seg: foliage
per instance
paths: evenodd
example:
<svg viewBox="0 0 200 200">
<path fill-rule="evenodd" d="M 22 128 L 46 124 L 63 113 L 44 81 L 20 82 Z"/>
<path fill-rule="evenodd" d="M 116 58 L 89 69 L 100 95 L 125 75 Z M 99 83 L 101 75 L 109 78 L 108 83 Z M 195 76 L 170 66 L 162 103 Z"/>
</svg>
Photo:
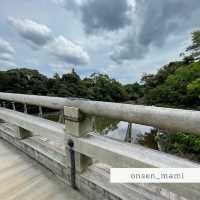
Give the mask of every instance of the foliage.
<svg viewBox="0 0 200 200">
<path fill-rule="evenodd" d="M 197 95 L 199 98 L 200 100 L 200 78 L 197 78 L 197 79 L 190 83 L 187 87 L 188 93 L 192 94 L 193 95 Z"/>
<path fill-rule="evenodd" d="M 191 64 L 179 66 L 174 72 L 165 77 L 165 80 L 159 81 L 158 82 L 157 77 L 151 77 L 149 82 L 149 77 L 145 83 L 146 88 L 145 99 L 147 104 L 153 105 L 166 106 L 184 108 L 192 108 L 197 109 L 199 105 L 200 107 L 199 96 L 199 92 L 195 90 L 198 85 L 197 79 L 199 79 L 200 75 L 200 62 L 195 62 Z M 154 81 L 152 84 L 152 80 Z"/>
<path fill-rule="evenodd" d="M 48 91 L 47 92 L 47 87 L 46 85 L 47 81 L 47 77 L 41 74 L 36 70 L 35 70 L 23 68 L 21 69 L 15 69 L 9 70 L 6 72 L 0 72 L 2 75 L 0 83 L 0 90 L 6 92 L 20 93 L 33 94 L 46 95 Z"/>
<path fill-rule="evenodd" d="M 200 161 L 200 137 L 198 136 L 186 133 L 178 132 L 179 133 L 171 134 L 164 134 L 160 136 L 158 140 L 161 142 L 164 147 L 164 150 L 165 152 L 175 154 L 183 157 L 187 157 L 194 160 Z"/>
<path fill-rule="evenodd" d="M 157 129 L 151 129 L 150 132 L 147 132 L 143 135 L 137 136 L 139 137 L 138 140 L 139 144 L 143 145 L 144 146 L 148 147 L 152 149 L 158 150 L 158 146 L 157 142 L 155 142 L 157 135 Z"/>
<path fill-rule="evenodd" d="M 71 97 L 88 98 L 93 100 L 106 101 L 124 102 L 124 101 L 128 100 L 128 96 L 127 92 L 121 83 L 117 82 L 115 79 L 111 79 L 108 75 L 100 74 L 94 74 L 89 77 L 82 80 L 81 79 L 78 74 L 74 70 L 72 73 L 64 74 L 61 77 L 57 74 L 54 75 L 53 78 L 48 78 L 40 73 L 36 70 L 27 69 L 23 68 L 21 69 L 14 69 L 6 71 L 0 71 L 0 91 L 5 92 L 28 94 L 47 95 L 52 96 Z"/>
<path fill-rule="evenodd" d="M 136 104 L 141 103 L 143 102 L 144 90 L 143 86 L 136 82 L 137 83 L 132 84 L 128 84 L 124 86 L 128 95 L 128 97 L 129 101 L 134 102 Z"/>
<path fill-rule="evenodd" d="M 142 78 L 141 80 L 144 84 L 147 89 L 151 89 L 157 86 L 158 85 L 162 84 L 168 77 L 170 75 L 174 74 L 176 70 L 184 65 L 184 62 L 180 61 L 176 61 L 178 62 L 172 62 L 167 65 L 166 65 L 159 70 L 158 71 L 155 75 L 151 74 L 145 74 Z"/>
<path fill-rule="evenodd" d="M 141 80 L 143 84 L 144 90 L 144 103 L 150 105 L 162 106 L 167 107 L 172 107 L 190 109 L 200 109 L 200 62 L 198 61 L 200 57 L 200 31 L 193 33 L 192 45 L 186 49 L 192 53 L 184 58 L 183 61 L 173 62 L 167 65 L 162 68 L 155 74 L 144 75 Z M 178 155 L 189 158 L 195 160 L 200 161 L 200 137 L 192 134 L 182 133 L 180 132 L 172 134 L 166 133 L 163 134 L 159 137 L 156 136 L 155 130 L 153 130 L 149 133 L 146 133 L 140 142 L 144 145 L 148 145 L 144 142 L 150 138 L 150 142 L 151 141 L 157 138 L 158 142 L 162 147 L 164 151 L 170 153 Z M 152 142 L 151 148 L 155 148 L 157 144 Z"/>
<path fill-rule="evenodd" d="M 200 31 L 196 31 L 192 33 L 192 45 L 188 47 L 186 51 L 192 52 L 191 53 L 190 57 L 191 56 L 197 60 L 200 60 Z"/>
<path fill-rule="evenodd" d="M 108 101 L 112 101 L 119 102 L 128 100 L 128 95 L 126 91 L 122 85 L 114 79 L 110 79 L 108 75 L 102 74 L 95 74 L 97 73 L 93 74 L 88 78 L 85 78 L 83 81 L 84 86 L 87 88 L 88 99 L 89 98 L 93 100 Z"/>
</svg>

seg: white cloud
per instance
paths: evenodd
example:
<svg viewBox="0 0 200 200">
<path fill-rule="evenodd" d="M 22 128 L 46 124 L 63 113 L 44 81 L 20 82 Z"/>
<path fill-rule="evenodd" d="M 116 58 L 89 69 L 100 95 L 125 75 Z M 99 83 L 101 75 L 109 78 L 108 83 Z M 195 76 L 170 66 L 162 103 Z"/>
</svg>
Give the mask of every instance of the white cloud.
<svg viewBox="0 0 200 200">
<path fill-rule="evenodd" d="M 51 43 L 48 44 L 47 49 L 50 53 L 52 55 L 58 59 L 67 63 L 77 65 L 84 65 L 88 64 L 90 59 L 88 54 L 87 53 L 80 45 L 76 44 L 62 36 L 58 36 L 60 37 L 54 39 Z"/>
<path fill-rule="evenodd" d="M 25 40 L 29 41 L 32 48 L 40 49 L 42 48 L 37 48 L 42 46 L 49 54 L 55 57 L 60 61 L 70 64 L 79 65 L 87 65 L 90 59 L 87 53 L 80 45 L 76 44 L 70 40 L 69 40 L 62 36 L 56 37 L 55 38 L 52 36 L 52 32 L 47 26 L 28 19 L 15 19 L 9 16 L 8 20 L 9 22 Z"/>
<path fill-rule="evenodd" d="M 62 4 L 64 0 L 52 0 L 53 3 L 58 4 Z"/>
<path fill-rule="evenodd" d="M 7 41 L 1 38 L 0 39 L 0 67 L 1 71 L 3 69 L 7 69 L 7 67 L 15 66 L 15 64 L 13 62 L 13 56 L 15 52 L 15 51 L 12 45 Z"/>
<path fill-rule="evenodd" d="M 72 4 L 73 1 L 74 3 L 73 4 L 76 5 L 80 6 L 81 5 L 88 0 L 52 0 L 53 3 L 54 1 L 54 3 L 62 6 L 66 6 L 67 4 L 72 5 Z"/>
<path fill-rule="evenodd" d="M 0 39 L 0 53 L 4 53 L 13 54 L 15 51 L 11 44 L 5 40 L 1 38 Z"/>
<path fill-rule="evenodd" d="M 13 59 L 13 55 L 12 55 L 8 53 L 0 53 L 0 60 L 3 60 L 8 61 Z"/>
<path fill-rule="evenodd" d="M 160 49 L 166 45 L 168 38 L 173 36 L 177 37 L 183 34 L 187 34 L 188 31 L 192 31 L 195 27 L 199 25 L 200 9 L 200 0 L 168 0 L 164 1 L 156 0 L 136 0 L 134 8 L 133 18 L 134 18 L 133 22 L 131 26 L 132 28 L 128 31 L 126 36 L 116 45 L 110 58 L 117 63 L 124 62 L 128 60 L 140 60 L 145 59 L 149 55 L 150 49 L 152 46 L 157 49 Z M 176 44 L 173 45 L 176 46 Z"/>
<path fill-rule="evenodd" d="M 52 38 L 52 33 L 51 31 L 46 25 L 40 24 L 36 22 L 29 19 L 16 19 L 12 17 L 10 17 L 9 16 L 8 21 L 16 30 L 20 35 L 22 37 L 28 41 L 33 45 L 39 46 L 43 46 L 47 44 Z"/>
<path fill-rule="evenodd" d="M 17 66 L 16 65 L 14 62 L 10 61 L 8 61 L 0 60 L 0 70 L 6 70 L 10 69 Z"/>
</svg>

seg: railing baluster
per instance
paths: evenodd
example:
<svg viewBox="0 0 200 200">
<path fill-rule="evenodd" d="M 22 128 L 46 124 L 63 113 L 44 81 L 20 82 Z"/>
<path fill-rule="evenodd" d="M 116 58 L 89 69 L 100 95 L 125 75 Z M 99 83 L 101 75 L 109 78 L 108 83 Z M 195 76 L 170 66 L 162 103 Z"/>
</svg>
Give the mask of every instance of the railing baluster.
<svg viewBox="0 0 200 200">
<path fill-rule="evenodd" d="M 131 143 L 132 135 L 132 123 L 128 123 L 127 131 L 126 134 L 125 141 Z"/>
<path fill-rule="evenodd" d="M 11 102 L 12 106 L 12 108 L 15 112 L 16 111 L 15 102 Z"/>
<path fill-rule="evenodd" d="M 3 107 L 6 108 L 6 103 L 7 102 L 3 101 Z"/>
<path fill-rule="evenodd" d="M 61 110 L 59 112 L 59 118 L 58 122 L 60 123 L 64 123 L 64 112 L 65 111 Z"/>
<path fill-rule="evenodd" d="M 24 104 L 24 113 L 28 114 L 26 113 L 28 113 L 27 108 L 27 104 Z"/>
<path fill-rule="evenodd" d="M 42 119 L 43 115 L 42 106 L 39 106 L 39 117 L 41 117 Z"/>
<path fill-rule="evenodd" d="M 93 101 L 81 99 L 66 98 L 54 97 L 43 96 L 27 95 L 18 94 L 4 93 L 0 92 L 0 99 L 7 101 L 12 101 L 24 103 L 32 105 L 40 105 L 44 107 L 55 109 L 63 109 L 64 106 L 74 107 L 78 107 L 82 112 L 88 115 L 93 115 L 101 117 L 110 118 L 122 121 L 127 121 L 133 123 L 160 128 L 162 130 L 173 132 L 179 131 L 193 133 L 199 135 L 200 123 L 199 124 L 200 116 L 200 112 L 198 111 L 178 109 L 150 106 L 136 105 L 117 103 L 107 102 Z"/>
</svg>

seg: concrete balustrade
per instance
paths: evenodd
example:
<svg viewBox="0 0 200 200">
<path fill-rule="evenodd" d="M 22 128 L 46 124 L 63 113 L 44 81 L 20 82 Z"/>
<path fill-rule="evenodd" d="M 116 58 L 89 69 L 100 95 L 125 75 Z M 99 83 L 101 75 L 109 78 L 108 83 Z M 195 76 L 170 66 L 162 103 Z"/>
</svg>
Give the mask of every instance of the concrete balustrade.
<svg viewBox="0 0 200 200">
<path fill-rule="evenodd" d="M 18 126 L 30 131 L 34 134 L 40 134 L 45 137 L 52 136 L 58 136 L 54 138 L 55 142 L 59 142 L 70 139 L 73 139 L 74 143 L 74 150 L 87 156 L 95 159 L 109 164 L 114 167 L 177 167 L 199 167 L 199 165 L 187 160 L 176 157 L 171 155 L 145 148 L 141 146 L 134 144 L 128 144 L 120 142 L 101 136 L 96 135 L 91 132 L 84 136 L 80 137 L 74 136 L 66 130 L 65 125 L 37 117 L 18 112 L 3 108 L 0 108 L 0 118 L 10 123 Z"/>
<path fill-rule="evenodd" d="M 65 126 L 65 131 L 68 136 L 70 135 L 74 137 L 80 138 L 83 137 L 92 131 L 92 122 L 91 118 L 85 117 L 83 113 L 82 114 L 79 108 L 64 106 L 64 110 Z M 92 159 L 89 157 L 83 154 L 76 151 L 75 154 L 75 163 L 76 171 L 80 173 L 87 169 L 90 164 L 92 164 Z M 66 152 L 68 156 L 66 157 L 70 158 L 69 151 L 66 144 Z M 70 139 L 74 142 L 73 138 Z"/>
<path fill-rule="evenodd" d="M 34 135 L 39 135 L 51 138 L 57 143 L 67 142 L 71 138 L 74 143 L 73 150 L 83 158 L 82 161 L 79 156 L 76 159 L 76 168 L 77 172 L 83 172 L 80 166 L 88 167 L 88 165 L 84 165 L 85 159 L 82 155 L 95 159 L 114 167 L 170 167 L 174 168 L 183 167 L 191 168 L 196 167 L 200 167 L 200 165 L 196 163 L 161 152 L 156 151 L 134 144 L 127 144 L 109 139 L 102 136 L 98 136 L 92 133 L 81 135 L 82 137 L 73 136 L 73 133 L 69 134 L 69 131 L 66 131 L 65 125 L 53 122 L 48 120 L 33 116 L 3 108 L 0 108 L 0 119 L 28 130 L 33 133 L 33 139 L 23 140 L 20 138 L 21 143 L 20 143 L 9 135 L 4 134 L 0 136 L 23 149 L 26 153 L 40 162 L 55 173 L 62 177 L 62 172 L 65 168 L 58 170 L 56 166 L 62 164 L 62 166 L 70 167 L 69 159 L 68 155 L 60 153 L 54 150 L 48 150 L 46 146 L 41 156 L 37 157 L 36 155 L 41 154 L 41 145 L 36 143 Z M 191 200 L 198 200 L 200 196 L 197 191 L 199 190 L 199 184 L 163 184 L 162 187 L 173 192 L 186 197 Z M 45 155 L 45 159 L 41 157 Z M 93 189 L 90 190 L 91 194 Z M 51 162 L 49 159 L 51 156 Z M 52 137 L 56 136 L 55 139 Z"/>
<path fill-rule="evenodd" d="M 88 117 L 88 115 L 102 116 L 120 120 L 152 126 L 166 130 L 172 131 L 183 131 L 200 135 L 200 112 L 198 111 L 175 109 L 147 106 L 140 106 L 125 104 L 102 102 L 68 98 L 48 97 L 16 94 L 0 93 L 0 99 L 27 104 L 42 106 L 62 110 L 64 113 L 65 125 L 37 117 L 4 108 L 0 108 L 0 119 L 15 125 L 20 128 L 16 135 L 17 140 L 26 142 L 25 138 L 40 134 L 45 137 L 53 138 L 53 142 L 60 144 L 65 142 L 65 154 L 61 156 L 56 150 L 51 156 L 56 159 L 52 162 L 61 163 L 68 168 L 72 167 L 70 163 L 70 150 L 73 150 L 75 154 L 75 169 L 78 174 L 82 174 L 89 169 L 93 159 L 100 161 L 114 167 L 161 167 L 180 168 L 188 167 L 186 168 L 200 167 L 199 164 L 180 158 L 160 152 L 145 148 L 135 144 L 128 144 L 116 141 L 100 136 L 95 135 L 92 131 L 92 117 Z M 199 184 L 164 184 L 161 186 L 190 199 L 191 193 L 194 200 L 200 199 L 199 188 Z M 53 168 L 54 164 L 50 166 L 42 161 L 45 166 L 52 168 L 57 173 L 56 169 Z M 73 145 L 69 147 L 69 141 L 73 141 Z M 40 151 L 35 147 L 34 151 Z M 14 138 L 12 141 L 16 142 Z M 5 138 L 9 137 L 4 135 Z M 58 157 L 54 155 L 59 155 Z"/>
<path fill-rule="evenodd" d="M 9 101 L 13 101 L 22 103 L 26 104 L 42 106 L 54 109 L 62 109 L 66 106 L 79 108 L 85 114 L 105 117 L 139 124 L 156 127 L 162 130 L 167 130 L 172 132 L 181 131 L 195 134 L 200 135 L 200 111 L 187 110 L 166 108 L 151 106 L 134 105 L 117 103 L 103 102 L 94 101 L 72 98 L 66 98 L 52 97 L 31 95 L 27 95 L 6 93 L 0 93 L 0 99 Z"/>
</svg>

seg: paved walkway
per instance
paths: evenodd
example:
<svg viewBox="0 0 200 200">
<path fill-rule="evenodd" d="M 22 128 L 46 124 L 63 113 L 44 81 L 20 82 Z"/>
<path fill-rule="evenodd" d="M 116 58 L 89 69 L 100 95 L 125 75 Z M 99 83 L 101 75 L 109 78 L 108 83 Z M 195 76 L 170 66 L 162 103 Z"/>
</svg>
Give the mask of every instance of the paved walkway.
<svg viewBox="0 0 200 200">
<path fill-rule="evenodd" d="M 86 200 L 80 194 L 61 182 L 48 170 L 27 156 L 25 154 L 1 139 L 0 140 L 0 200 L 36 200 L 34 199 L 43 200 Z"/>
</svg>

